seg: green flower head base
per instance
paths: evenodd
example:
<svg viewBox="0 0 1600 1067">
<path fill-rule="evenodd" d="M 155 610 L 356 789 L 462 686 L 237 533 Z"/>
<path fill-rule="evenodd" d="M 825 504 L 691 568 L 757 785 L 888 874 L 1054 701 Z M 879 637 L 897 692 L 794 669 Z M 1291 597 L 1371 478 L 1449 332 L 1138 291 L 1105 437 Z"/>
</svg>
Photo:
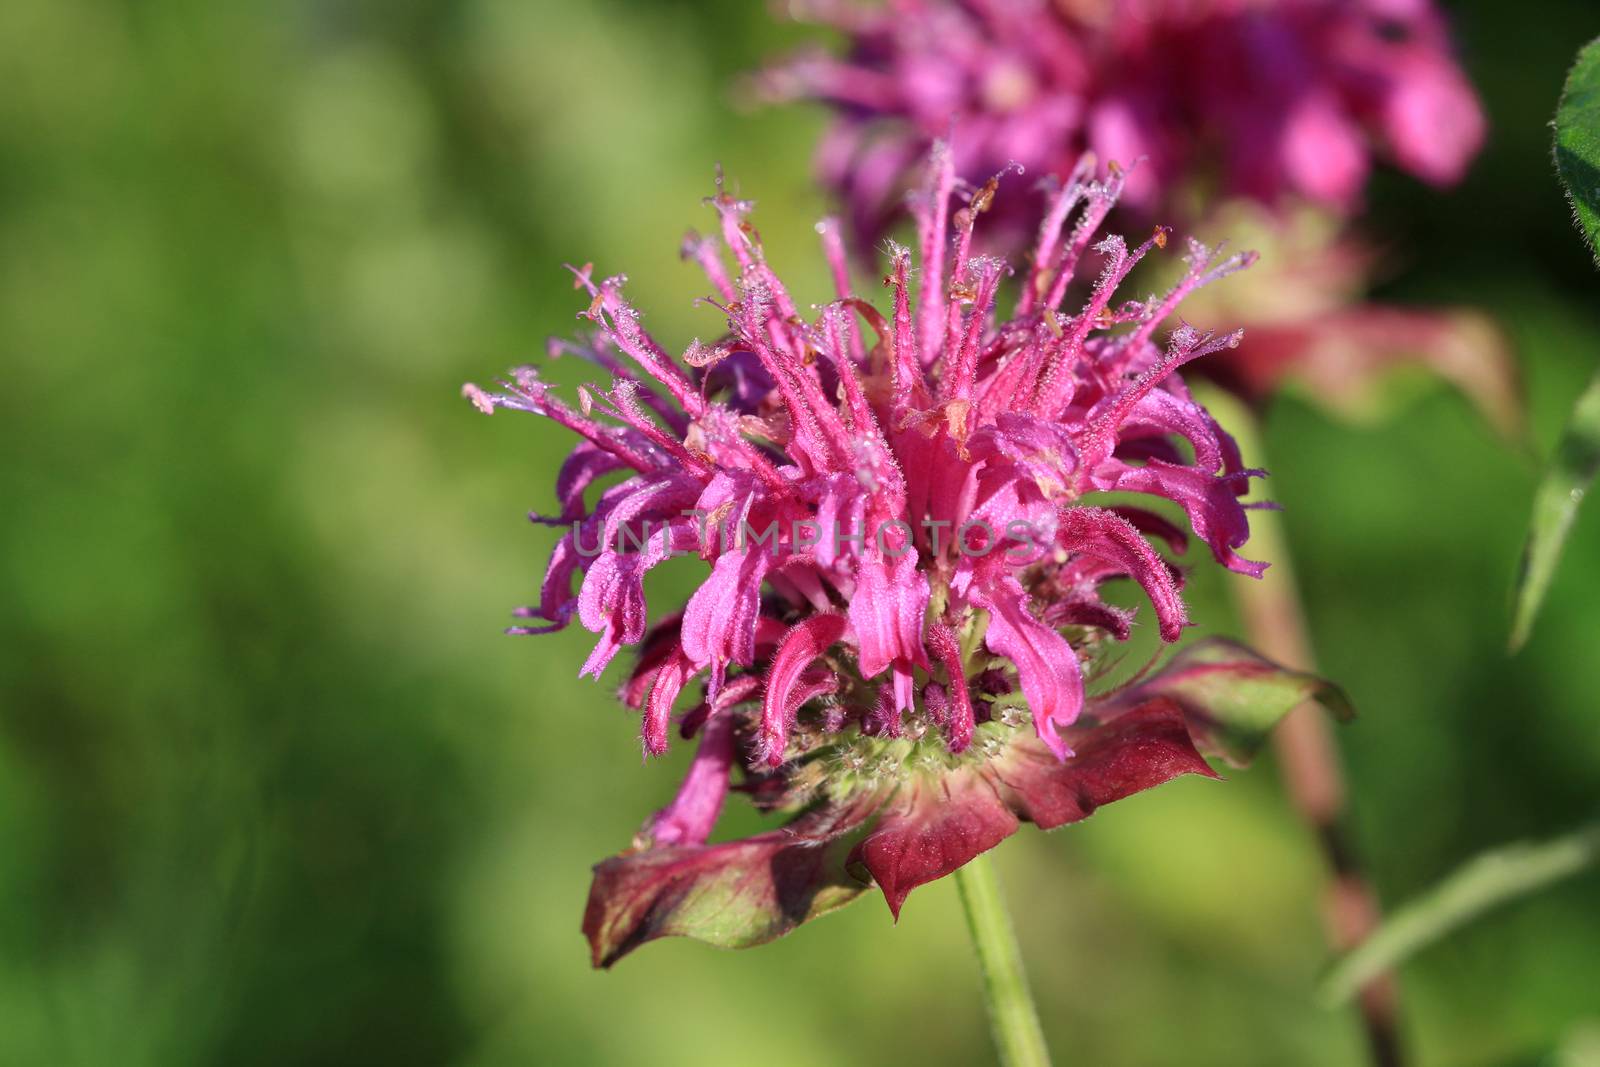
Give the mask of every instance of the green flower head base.
<svg viewBox="0 0 1600 1067">
<path fill-rule="evenodd" d="M 645 825 L 630 851 L 597 864 L 583 924 L 596 966 L 608 966 L 647 940 L 683 935 L 723 947 L 748 947 L 776 939 L 800 924 L 846 904 L 876 884 L 896 917 L 911 890 L 957 870 L 1029 822 L 1047 830 L 1085 819 L 1099 807 L 1187 774 L 1218 778 L 1206 755 L 1240 766 L 1251 758 L 1275 722 L 1305 699 L 1316 699 L 1343 718 L 1350 710 L 1340 690 L 1313 676 L 1281 668 L 1228 641 L 1212 639 L 1185 646 L 1164 668 L 1130 687 L 1089 702 L 1079 720 L 1062 732 L 1074 754 L 1063 761 L 1032 732 L 1019 698 L 997 670 L 978 671 L 981 710 L 971 746 L 957 756 L 937 737 L 942 715 L 937 699 L 904 718 L 898 736 L 875 735 L 870 725 L 844 740 L 826 729 L 835 710 L 828 701 L 801 709 L 796 756 L 777 770 L 747 758 L 759 745 L 757 720 L 737 714 L 706 715 L 703 707 L 684 719 L 682 732 L 701 734 L 700 748 L 677 799 Z M 716 819 L 735 768 L 744 776 L 738 787 L 763 809 L 794 813 L 781 827 L 740 840 L 709 844 L 700 829 Z"/>
</svg>

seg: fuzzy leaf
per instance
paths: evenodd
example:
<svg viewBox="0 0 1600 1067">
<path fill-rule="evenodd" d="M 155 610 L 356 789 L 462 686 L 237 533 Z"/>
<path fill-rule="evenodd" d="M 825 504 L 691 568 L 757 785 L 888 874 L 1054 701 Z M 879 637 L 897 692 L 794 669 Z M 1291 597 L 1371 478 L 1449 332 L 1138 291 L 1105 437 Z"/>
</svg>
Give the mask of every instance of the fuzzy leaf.
<svg viewBox="0 0 1600 1067">
<path fill-rule="evenodd" d="M 583 922 L 595 967 L 608 967 L 640 945 L 664 936 L 686 936 L 722 947 L 748 947 L 776 939 L 797 926 L 854 900 L 868 885 L 848 872 L 845 864 L 857 832 L 874 811 L 874 803 L 861 802 L 843 807 L 823 807 L 807 812 L 783 828 L 741 840 L 708 846 L 655 848 L 608 858 L 597 865 Z"/>
<path fill-rule="evenodd" d="M 1343 690 L 1316 675 L 1284 668 L 1231 641 L 1214 637 L 1185 646 L 1156 674 L 1116 695 L 1103 706 L 1112 714 L 1118 709 L 1137 706 L 1154 697 L 1167 697 L 1181 708 L 1192 736 L 1200 749 L 1235 766 L 1247 765 L 1256 755 L 1271 729 L 1294 707 L 1307 700 L 1316 700 L 1342 721 L 1355 714 Z"/>
<path fill-rule="evenodd" d="M 1574 212 L 1575 220 L 1593 252 L 1600 256 L 1600 39 L 1583 47 L 1568 76 L 1555 120 L 1556 135 L 1555 156 L 1558 170 Z"/>
<path fill-rule="evenodd" d="M 1540 607 L 1549 588 L 1566 541 L 1572 529 L 1582 498 L 1600 470 L 1600 376 L 1598 372 L 1578 401 L 1535 496 L 1533 512 L 1516 583 L 1514 617 L 1510 644 L 1513 652 L 1526 642 Z"/>
</svg>

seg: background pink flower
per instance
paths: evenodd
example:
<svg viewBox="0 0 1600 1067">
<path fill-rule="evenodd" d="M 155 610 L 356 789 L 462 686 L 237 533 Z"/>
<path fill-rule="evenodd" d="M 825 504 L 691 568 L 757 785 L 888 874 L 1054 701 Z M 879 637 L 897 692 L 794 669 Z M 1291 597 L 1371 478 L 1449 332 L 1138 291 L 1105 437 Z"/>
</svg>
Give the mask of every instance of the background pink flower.
<svg viewBox="0 0 1600 1067">
<path fill-rule="evenodd" d="M 818 100 L 834 108 L 835 120 L 819 152 L 820 174 L 848 206 L 855 231 L 870 242 L 898 212 L 898 195 L 929 141 L 950 133 L 958 147 L 957 172 L 971 178 L 1017 161 L 1030 174 L 1065 174 L 1085 149 L 1121 162 L 1149 161 L 1127 185 L 1130 202 L 1171 215 L 1182 193 L 1204 183 L 1210 200 L 1237 195 L 1275 206 L 1293 197 L 1348 211 L 1358 201 L 1375 156 L 1438 186 L 1457 182 L 1483 142 L 1486 121 L 1475 95 L 1453 57 L 1443 18 L 1428 0 L 888 0 L 884 3 L 808 0 L 790 9 L 843 32 L 844 53 L 809 50 L 768 71 L 760 81 L 769 98 Z"/>
</svg>

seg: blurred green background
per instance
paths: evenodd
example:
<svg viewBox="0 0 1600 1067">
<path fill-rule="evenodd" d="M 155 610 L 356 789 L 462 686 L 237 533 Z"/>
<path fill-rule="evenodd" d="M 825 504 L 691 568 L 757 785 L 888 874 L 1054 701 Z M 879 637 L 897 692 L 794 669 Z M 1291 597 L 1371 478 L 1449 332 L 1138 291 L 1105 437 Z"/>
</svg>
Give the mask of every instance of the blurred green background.
<svg viewBox="0 0 1600 1067">
<path fill-rule="evenodd" d="M 720 160 L 754 197 L 772 258 L 810 300 L 823 295 L 810 225 L 828 206 L 808 181 L 818 113 L 737 109 L 729 87 L 739 73 L 802 36 L 754 2 L 306 0 L 251 4 L 193 0 L 12 0 L 0 5 L 0 545 L 0 1065 L 982 1062 L 989 1055 L 973 965 L 949 881 L 919 891 L 897 928 L 872 897 L 783 941 L 745 954 L 663 941 L 605 974 L 590 972 L 578 927 L 591 862 L 617 849 L 673 788 L 687 752 L 641 767 L 634 720 L 575 674 L 591 636 L 500 637 L 510 607 L 531 600 L 552 536 L 521 517 L 547 505 L 564 435 L 533 418 L 475 416 L 456 389 L 531 357 L 581 309 L 562 261 L 630 272 L 632 296 L 670 348 L 719 329 L 677 247 Z M 1506 658 L 1507 591 L 1536 472 L 1534 456 L 1506 449 L 1455 393 L 1424 386 L 1387 423 L 1352 430 L 1289 397 L 1270 410 L 1266 433 L 1325 671 L 1348 686 L 1364 716 L 1345 731 L 1359 835 L 1385 899 L 1402 900 L 1484 845 L 1567 829 L 1594 811 L 1600 778 L 1600 506 L 1585 512 L 1531 648 Z M 1266 765 L 1224 786 L 1185 780 L 1051 836 L 1025 831 L 998 852 L 1059 1063 L 1350 1064 L 1362 1061 L 1354 1021 L 1313 1006 L 1309 989 L 1322 964 L 1315 855 Z M 1570 226 L 1549 161 L 1547 124 L 1570 56 L 1600 25 L 1588 0 L 1454 4 L 1466 60 L 1492 111 L 1493 139 L 1469 183 L 1449 196 L 1381 177 L 1370 228 L 1391 246 L 1386 297 L 1487 307 L 1520 346 L 1540 455 L 1600 352 L 1600 283 Z M 1547 1064 L 1600 1029 L 1600 880 L 1592 874 L 1485 920 L 1404 968 L 1410 1039 L 1422 1064 Z M 1211 630 L 1234 627 L 1218 578 L 1200 579 L 1193 614 Z"/>
</svg>

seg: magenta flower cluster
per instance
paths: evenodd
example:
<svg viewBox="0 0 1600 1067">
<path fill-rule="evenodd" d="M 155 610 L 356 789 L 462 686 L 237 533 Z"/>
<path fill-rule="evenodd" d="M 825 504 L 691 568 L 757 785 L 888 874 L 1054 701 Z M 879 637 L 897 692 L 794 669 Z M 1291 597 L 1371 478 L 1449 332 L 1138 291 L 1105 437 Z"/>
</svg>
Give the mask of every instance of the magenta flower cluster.
<svg viewBox="0 0 1600 1067">
<path fill-rule="evenodd" d="M 1189 535 L 1160 511 L 1176 511 L 1221 566 L 1257 577 L 1265 566 L 1238 555 L 1248 536 L 1246 470 L 1234 442 L 1183 384 L 1181 367 L 1238 344 L 1240 333 L 1208 333 L 1176 318 L 1185 297 L 1253 261 L 1187 241 L 1182 278 L 1164 295 L 1118 300 L 1130 271 L 1170 243 L 1163 227 L 1135 246 L 1099 231 L 1130 177 L 1086 159 L 1048 198 L 1028 270 L 1014 279 L 1004 261 L 973 253 L 978 220 L 996 201 L 1000 178 L 974 188 L 956 179 L 953 151 L 938 143 L 913 204 L 919 251 L 889 246 L 886 312 L 855 290 L 838 225 L 819 225 L 836 298 L 805 313 L 767 262 L 746 201 L 717 190 L 720 242 L 690 234 L 683 252 L 704 270 L 727 332 L 674 358 L 645 328 L 617 278 L 576 270 L 594 332 L 552 349 L 588 358 L 611 378 L 564 403 L 532 367 L 519 368 L 495 390 L 464 389 L 481 411 L 519 410 L 550 418 L 581 438 L 556 477 L 559 512 L 538 520 L 562 527 L 540 594 L 513 633 L 544 633 L 578 622 L 599 637 L 581 672 L 598 677 L 626 645 L 639 650 L 620 697 L 641 714 L 645 752 L 664 753 L 673 730 L 700 743 L 677 798 L 648 821 L 630 851 L 599 864 L 584 925 L 600 965 L 650 939 L 680 933 L 728 945 L 759 944 L 877 884 L 896 913 L 911 888 L 952 872 L 1029 820 L 1049 829 L 1181 774 L 1213 774 L 1197 748 L 1240 760 L 1237 741 L 1324 686 L 1227 644 L 1195 644 L 1165 669 L 1118 693 L 1086 698 L 1086 680 L 1106 642 L 1129 638 L 1136 613 L 1101 599 L 1102 584 L 1123 577 L 1143 587 L 1163 641 L 1175 641 L 1188 623 L 1180 570 L 1159 551 L 1184 552 Z M 644 578 L 654 566 L 685 553 L 704 560 L 705 578 L 681 609 L 647 610 Z M 709 842 L 730 790 L 795 818 L 785 828 L 737 841 Z M 1217 730 L 1233 706 L 1265 708 L 1240 729 Z M 1161 508 L 1095 502 L 1104 493 L 1159 501 Z M 1015 309 L 999 312 L 1003 288 L 1015 289 Z M 698 683 L 700 694 L 677 716 L 679 699 Z"/>
<path fill-rule="evenodd" d="M 1188 293 L 1250 262 L 1189 243 L 1185 277 L 1164 297 L 1115 303 L 1126 274 L 1168 238 L 1162 229 L 1132 249 L 1119 237 L 1095 238 L 1126 179 L 1117 171 L 1097 180 L 1084 168 L 1054 195 L 1013 315 L 995 313 L 1006 264 L 969 254 L 976 219 L 995 194 L 994 183 L 975 191 L 952 218 L 953 154 L 939 147 L 916 211 L 922 253 L 916 279 L 910 251 L 894 249 L 889 270 L 894 309 L 886 318 L 854 293 L 833 227 L 824 227 L 838 297 L 808 321 L 768 265 L 747 218 L 750 204 L 720 193 L 714 200 L 733 272 L 712 243 L 692 236 L 686 250 L 706 270 L 729 333 L 674 360 L 644 328 L 616 278 L 579 277 L 594 298 L 586 314 L 597 328 L 582 350 L 614 375 L 609 388 L 584 391 L 579 411 L 559 401 L 531 368 L 520 368 L 498 393 L 468 388 L 481 409 L 514 408 L 550 417 L 584 438 L 559 473 L 560 523 L 575 522 L 553 555 L 530 631 L 561 628 L 575 618 L 600 637 L 582 672 L 598 676 L 623 645 L 643 643 L 649 652 L 628 690 L 644 707 L 644 747 L 653 754 L 666 749 L 669 711 L 682 688 L 703 675 L 710 710 L 760 698 L 760 757 L 771 766 L 784 762 L 797 708 L 822 696 L 844 697 L 835 730 L 875 717 L 888 732 L 934 686 L 941 689 L 948 746 L 959 753 L 971 739 L 975 714 L 958 648 L 980 612 L 987 649 L 1010 662 L 1040 738 L 1064 759 L 1058 728 L 1074 722 L 1084 702 L 1080 665 L 1062 627 L 1094 625 L 1125 638 L 1130 618 L 1099 600 L 1100 582 L 1129 575 L 1149 594 L 1164 640 L 1175 640 L 1187 620 L 1175 573 L 1148 540 L 1180 536 L 1152 511 L 1086 506 L 1083 496 L 1105 490 L 1152 495 L 1177 503 L 1220 563 L 1247 574 L 1262 568 L 1236 554 L 1249 532 L 1240 497 L 1250 476 L 1231 441 L 1174 373 L 1184 364 L 1239 340 L 1179 325 L 1162 346 L 1154 335 Z M 674 551 L 700 554 L 710 572 L 683 610 L 648 628 L 643 577 Z M 1082 259 L 1091 250 L 1103 264 L 1085 307 L 1067 316 L 1060 310 Z M 857 537 L 794 542 L 799 522 L 857 531 Z M 587 510 L 583 491 L 610 472 L 626 473 Z M 932 544 L 939 529 L 962 529 L 965 547 Z M 720 524 L 729 520 L 768 537 L 727 537 Z M 658 524 L 656 537 L 619 537 L 622 527 Z M 999 551 L 976 551 L 971 541 L 1001 538 Z M 818 662 L 837 645 L 840 668 Z"/>
<path fill-rule="evenodd" d="M 836 119 L 820 150 L 821 177 L 850 205 L 853 224 L 870 239 L 899 211 L 899 193 L 932 139 L 953 134 L 959 174 L 989 173 L 1014 160 L 1033 173 L 1066 173 L 1085 149 L 1108 159 L 1149 161 L 1127 186 L 1130 201 L 1170 213 L 1177 196 L 1204 180 L 1212 190 L 1273 204 L 1291 196 L 1345 209 L 1359 198 L 1375 153 L 1431 184 L 1457 181 L 1483 141 L 1485 122 L 1477 97 L 1454 60 L 1443 19 L 1429 0 L 894 0 L 873 4 L 840 0 L 799 0 L 791 10 L 840 30 L 848 44 L 842 56 L 818 49 L 794 57 L 761 77 L 768 97 L 821 100 L 835 109 Z"/>
</svg>

